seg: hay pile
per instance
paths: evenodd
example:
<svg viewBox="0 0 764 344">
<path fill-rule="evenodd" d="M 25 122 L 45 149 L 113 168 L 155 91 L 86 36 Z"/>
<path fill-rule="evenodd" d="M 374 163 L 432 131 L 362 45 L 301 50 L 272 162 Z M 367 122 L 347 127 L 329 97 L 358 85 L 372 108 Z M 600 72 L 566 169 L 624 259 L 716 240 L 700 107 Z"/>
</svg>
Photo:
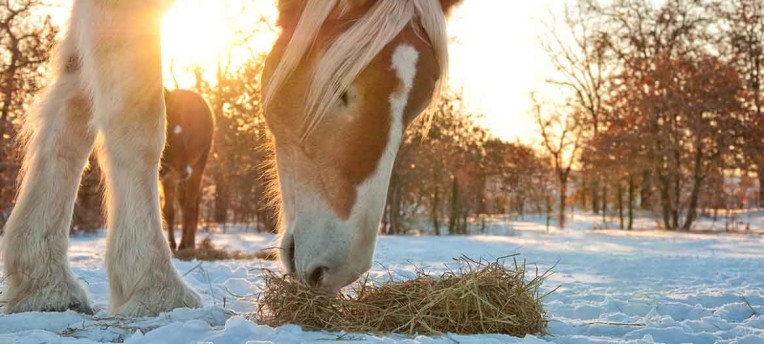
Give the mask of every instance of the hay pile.
<svg viewBox="0 0 764 344">
<path fill-rule="evenodd" d="M 367 279 L 358 283 L 353 296 L 342 294 L 335 298 L 318 295 L 311 289 L 300 284 L 288 276 L 281 276 L 271 271 L 265 270 L 265 286 L 258 299 L 259 309 L 254 316 L 259 323 L 274 326 L 291 323 L 300 325 L 306 329 L 357 332 L 419 334 L 437 335 L 447 333 L 469 334 L 488 333 L 501 333 L 521 337 L 530 334 L 546 334 L 547 321 L 538 290 L 548 272 L 526 281 L 525 264 L 518 264 L 515 259 L 512 268 L 507 268 L 502 261 L 488 262 L 461 257 L 456 259 L 459 264 L 458 271 L 450 271 L 434 277 L 420 270 L 415 279 L 401 282 L 390 281 L 377 285 Z"/>
<path fill-rule="evenodd" d="M 184 261 L 193 260 L 207 261 L 228 260 L 247 260 L 251 259 L 272 260 L 277 260 L 277 254 L 275 250 L 261 250 L 254 253 L 247 253 L 239 251 L 228 251 L 224 249 L 215 247 L 210 239 L 211 238 L 205 238 L 199 243 L 195 249 L 188 249 L 178 250 L 173 252 L 174 257 Z"/>
</svg>

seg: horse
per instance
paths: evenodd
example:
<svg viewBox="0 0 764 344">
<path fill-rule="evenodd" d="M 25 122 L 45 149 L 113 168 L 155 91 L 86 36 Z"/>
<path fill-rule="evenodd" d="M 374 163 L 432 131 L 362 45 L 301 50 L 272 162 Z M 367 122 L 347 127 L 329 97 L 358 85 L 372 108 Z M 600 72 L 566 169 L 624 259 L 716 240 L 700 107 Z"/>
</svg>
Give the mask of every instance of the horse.
<svg viewBox="0 0 764 344">
<path fill-rule="evenodd" d="M 180 249 L 194 249 L 199 215 L 199 209 L 202 178 L 213 141 L 215 121 L 211 108 L 201 95 L 188 90 L 164 90 L 167 116 L 166 143 L 161 161 L 160 175 L 164 196 L 164 203 L 162 211 L 168 230 L 168 239 L 171 250 Z M 174 231 L 176 205 L 180 207 L 182 214 L 182 237 L 179 247 L 176 243 Z"/>
<path fill-rule="evenodd" d="M 274 186 L 280 195 L 281 260 L 288 274 L 324 293 L 332 294 L 370 269 L 392 167 L 405 127 L 421 114 L 436 95 L 448 68 L 446 16 L 458 0 L 280 0 L 278 24 L 282 30 L 267 58 L 262 81 L 265 119 L 273 137 L 275 154 Z M 187 286 L 172 264 L 170 248 L 163 239 L 158 187 L 159 164 L 165 141 L 165 107 L 161 74 L 160 19 L 172 2 L 168 0 L 74 0 L 66 32 L 52 60 L 52 79 L 35 110 L 25 119 L 25 155 L 17 203 L 7 223 L 3 240 L 6 283 L 4 312 L 72 310 L 91 313 L 85 290 L 67 265 L 68 231 L 80 175 L 94 146 L 105 174 L 107 225 L 106 265 L 109 282 L 110 313 L 125 316 L 153 315 L 179 307 L 201 307 L 200 296 Z"/>
</svg>

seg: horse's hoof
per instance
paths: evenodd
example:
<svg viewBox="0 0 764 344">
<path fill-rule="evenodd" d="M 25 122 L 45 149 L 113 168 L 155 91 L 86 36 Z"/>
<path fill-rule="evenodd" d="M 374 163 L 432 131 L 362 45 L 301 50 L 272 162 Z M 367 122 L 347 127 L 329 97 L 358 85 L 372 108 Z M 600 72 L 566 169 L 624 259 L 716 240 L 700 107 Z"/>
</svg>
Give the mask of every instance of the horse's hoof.
<svg viewBox="0 0 764 344">
<path fill-rule="evenodd" d="M 126 303 L 113 312 L 116 315 L 129 317 L 156 316 L 164 312 L 168 312 L 176 308 L 198 308 L 202 307 L 201 300 L 197 294 L 190 290 L 186 291 L 173 295 L 166 295 L 167 293 L 158 292 L 153 296 L 134 297 Z M 159 294 L 164 296 L 157 297 Z"/>
<path fill-rule="evenodd" d="M 68 308 L 76 312 L 88 315 L 93 315 L 94 313 L 93 309 L 86 303 L 84 304 L 79 303 L 71 304 Z"/>
<path fill-rule="evenodd" d="M 154 281 L 146 284 L 144 288 L 137 290 L 133 293 L 131 298 L 121 305 L 112 309 L 112 313 L 116 315 L 132 317 L 145 316 L 155 316 L 161 313 L 170 311 L 176 308 L 197 308 L 202 307 L 201 298 L 176 275 L 165 280 Z"/>
<path fill-rule="evenodd" d="M 184 250 L 191 249 L 191 250 L 195 249 L 195 245 L 191 244 L 187 244 L 181 243 L 179 247 L 178 246 L 178 250 Z"/>
<path fill-rule="evenodd" d="M 58 306 L 50 305 L 37 309 L 33 307 L 26 307 L 25 305 L 21 304 L 13 306 L 6 305 L 4 311 L 8 314 L 14 313 L 31 312 L 64 312 L 68 310 L 71 310 L 78 313 L 89 315 L 93 315 L 94 313 L 93 309 L 87 304 L 83 304 L 77 301 L 65 306 Z"/>
<path fill-rule="evenodd" d="M 91 315 L 93 314 L 93 310 L 88 304 L 86 293 L 84 289 L 74 279 L 68 283 L 54 283 L 31 290 L 18 290 L 14 288 L 7 289 L 4 296 L 5 305 L 3 311 L 6 313 L 15 313 L 39 311 L 42 312 L 63 312 L 68 310 Z"/>
<path fill-rule="evenodd" d="M 94 313 L 93 309 L 87 304 L 83 304 L 78 301 L 76 301 L 61 309 L 52 308 L 48 308 L 41 310 L 44 312 L 62 312 L 67 310 L 71 310 L 80 313 L 88 315 L 93 315 Z"/>
</svg>

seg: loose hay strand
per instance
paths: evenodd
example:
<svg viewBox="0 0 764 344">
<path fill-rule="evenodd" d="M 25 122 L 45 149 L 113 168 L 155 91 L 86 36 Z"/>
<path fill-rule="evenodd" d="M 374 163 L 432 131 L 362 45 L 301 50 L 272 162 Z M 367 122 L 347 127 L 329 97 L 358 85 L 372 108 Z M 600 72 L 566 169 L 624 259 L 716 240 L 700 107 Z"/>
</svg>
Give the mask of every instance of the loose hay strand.
<svg viewBox="0 0 764 344">
<path fill-rule="evenodd" d="M 264 270 L 265 285 L 258 298 L 259 310 L 253 315 L 259 323 L 274 326 L 290 323 L 302 325 L 305 329 L 356 332 L 422 334 L 440 335 L 446 333 L 472 334 L 483 333 L 502 333 L 520 337 L 530 334 L 546 335 L 547 319 L 539 294 L 539 288 L 551 272 L 546 272 L 527 281 L 525 263 L 519 265 L 515 257 L 513 269 L 506 268 L 502 258 L 492 262 L 474 260 L 464 256 L 455 259 L 459 268 L 455 271 L 448 270 L 437 277 L 418 269 L 415 279 L 399 282 L 392 280 L 378 285 L 366 277 L 355 286 L 354 295 L 340 294 L 335 298 L 317 294 L 311 289 L 299 283 L 289 276 L 283 276 L 269 270 Z"/>
</svg>

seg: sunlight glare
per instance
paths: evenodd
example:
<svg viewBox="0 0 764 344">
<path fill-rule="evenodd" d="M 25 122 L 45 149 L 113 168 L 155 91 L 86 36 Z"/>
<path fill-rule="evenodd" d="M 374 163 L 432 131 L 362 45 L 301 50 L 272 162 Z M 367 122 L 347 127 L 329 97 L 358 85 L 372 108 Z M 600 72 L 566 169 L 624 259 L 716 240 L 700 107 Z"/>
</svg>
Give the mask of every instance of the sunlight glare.
<svg viewBox="0 0 764 344">
<path fill-rule="evenodd" d="M 494 135 L 506 140 L 518 139 L 529 143 L 537 134 L 537 127 L 530 114 L 530 92 L 548 89 L 544 79 L 553 71 L 538 43 L 538 36 L 545 30 L 539 19 L 544 16 L 549 8 L 560 4 L 562 0 L 539 0 L 538 3 L 496 2 L 465 2 L 455 10 L 449 22 L 451 63 L 451 88 L 463 90 L 466 107 L 475 114 L 485 114 L 478 122 L 490 128 Z M 266 29 L 258 32 L 246 47 L 233 48 L 239 38 L 237 34 L 259 26 L 258 22 L 262 16 L 274 26 L 278 12 L 272 0 L 230 0 L 177 0 L 163 22 L 163 60 L 166 86 L 170 87 L 193 88 L 195 84 L 194 68 L 200 67 L 203 71 L 202 76 L 207 83 L 215 84 L 215 72 L 220 62 L 224 64 L 230 58 L 234 67 L 256 53 L 268 51 L 276 37 L 276 32 Z"/>
<path fill-rule="evenodd" d="M 236 1 L 177 0 L 163 20 L 162 31 L 163 67 L 165 75 L 165 84 L 170 87 L 191 88 L 195 82 L 193 68 L 202 68 L 205 81 L 214 82 L 214 75 L 219 62 L 231 59 L 233 65 L 244 62 L 251 54 L 267 51 L 275 38 L 275 32 L 259 32 L 248 44 L 236 47 L 240 42 L 242 33 L 257 26 L 261 17 L 273 19 L 277 15 L 273 4 L 267 1 L 260 1 L 255 3 Z"/>
<path fill-rule="evenodd" d="M 225 17 L 218 2 L 194 0 L 187 1 L 178 1 L 164 19 L 162 37 L 163 50 L 166 60 L 171 60 L 178 64 L 184 65 L 189 64 L 200 64 L 205 65 L 210 62 L 215 62 L 221 52 L 225 50 L 232 37 L 232 29 L 224 22 Z"/>
</svg>

